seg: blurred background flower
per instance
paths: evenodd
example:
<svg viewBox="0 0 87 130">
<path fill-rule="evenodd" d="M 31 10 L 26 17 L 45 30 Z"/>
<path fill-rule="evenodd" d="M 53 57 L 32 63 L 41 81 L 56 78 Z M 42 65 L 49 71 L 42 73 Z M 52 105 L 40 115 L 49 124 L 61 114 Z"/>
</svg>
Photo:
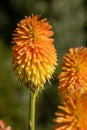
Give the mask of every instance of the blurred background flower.
<svg viewBox="0 0 87 130">
<path fill-rule="evenodd" d="M 87 64 L 87 48 L 85 47 L 80 47 L 76 48 L 70 48 L 68 54 L 67 52 L 63 58 L 62 71 L 58 77 L 59 79 L 59 86 L 58 88 L 60 92 L 64 92 L 68 90 L 66 89 L 73 88 L 71 89 L 78 88 L 83 88 L 84 90 L 87 89 L 87 78 L 86 80 L 87 74 L 87 66 L 86 68 Z"/>
<path fill-rule="evenodd" d="M 0 120 L 0 130 L 5 130 L 6 129 L 6 125 L 4 121 L 2 120 Z"/>
<path fill-rule="evenodd" d="M 17 23 L 26 16 L 33 14 L 31 13 L 37 14 L 41 14 L 42 18 L 46 17 L 52 26 L 53 28 L 54 34 L 53 38 L 56 39 L 54 43 L 58 52 L 58 60 L 59 65 L 55 73 L 55 78 L 51 80 L 51 84 L 50 88 L 48 82 L 46 85 L 46 89 L 43 93 L 39 95 L 40 97 L 37 101 L 38 105 L 36 107 L 37 111 L 36 115 L 37 119 L 36 126 L 36 130 L 50 130 L 52 127 L 52 120 L 54 116 L 54 112 L 56 111 L 56 107 L 60 100 L 57 96 L 57 90 L 56 86 L 58 85 L 57 76 L 60 71 L 61 71 L 60 66 L 62 57 L 67 51 L 70 47 L 76 47 L 81 45 L 85 45 L 86 47 L 87 41 L 87 0 L 72 0 L 74 1 L 66 0 L 23 0 L 4 0 L 0 1 L 0 117 L 5 120 L 7 124 L 11 124 L 12 128 L 18 128 L 22 130 L 26 129 L 28 114 L 27 116 L 28 110 L 27 111 L 29 99 L 28 101 L 28 93 L 24 87 L 19 87 L 19 84 L 16 78 L 12 69 L 11 60 L 11 46 L 10 42 L 12 41 L 12 35 L 13 31 L 16 27 Z"/>
<path fill-rule="evenodd" d="M 0 130 L 13 130 L 9 124 L 9 126 L 3 121 L 5 120 L 0 120 Z"/>
<path fill-rule="evenodd" d="M 86 130 L 87 126 L 86 119 L 87 121 L 87 108 L 86 110 L 87 106 L 87 92 L 83 93 L 82 93 L 79 91 L 76 90 L 71 93 L 70 92 L 67 94 L 66 95 L 64 98 L 63 105 L 59 106 L 58 107 L 58 112 L 55 113 L 56 117 L 54 120 L 54 122 L 57 124 L 54 126 L 54 130 L 78 130 L 76 129 L 81 130 Z"/>
</svg>

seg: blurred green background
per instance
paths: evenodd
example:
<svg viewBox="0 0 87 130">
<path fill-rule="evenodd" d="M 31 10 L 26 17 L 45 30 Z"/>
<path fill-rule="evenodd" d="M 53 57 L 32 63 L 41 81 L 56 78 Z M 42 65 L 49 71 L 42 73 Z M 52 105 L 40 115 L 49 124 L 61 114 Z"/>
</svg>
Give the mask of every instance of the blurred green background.
<svg viewBox="0 0 87 130">
<path fill-rule="evenodd" d="M 50 23 L 53 27 L 54 35 L 55 42 L 54 43 L 58 53 L 58 63 L 59 65 L 56 70 L 55 74 L 55 78 L 51 80 L 51 84 L 50 86 L 47 82 L 45 85 L 45 89 L 41 92 L 39 94 L 37 98 L 36 109 L 36 130 L 51 130 L 53 126 L 54 125 L 53 120 L 56 116 L 54 114 L 60 101 L 60 99 L 57 92 L 58 81 L 57 80 L 57 76 L 61 70 L 60 65 L 61 67 L 62 59 L 63 55 L 67 52 L 69 48 L 74 47 L 83 46 L 87 46 L 87 0 L 71 0 L 73 1 L 67 0 L 19 0 L 1 0 L 0 3 L 0 119 L 1 119 L 5 120 L 7 124 L 12 126 L 14 129 L 27 130 L 28 118 L 29 95 L 28 89 L 24 85 L 21 86 L 16 78 L 16 77 L 12 68 L 11 59 L 12 59 L 11 50 L 12 44 L 11 46 L 12 34 L 13 32 L 16 27 L 16 25 L 19 21 L 19 20 L 23 19 L 25 15 L 27 16 L 33 14 L 31 13 L 37 14 L 41 14 L 42 18 L 46 17 Z"/>
</svg>

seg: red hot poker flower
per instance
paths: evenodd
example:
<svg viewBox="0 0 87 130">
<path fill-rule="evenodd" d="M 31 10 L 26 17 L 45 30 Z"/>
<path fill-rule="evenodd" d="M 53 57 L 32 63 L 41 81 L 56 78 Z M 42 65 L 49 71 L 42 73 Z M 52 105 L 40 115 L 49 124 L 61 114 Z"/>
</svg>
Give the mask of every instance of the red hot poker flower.
<svg viewBox="0 0 87 130">
<path fill-rule="evenodd" d="M 66 94 L 65 98 L 63 102 L 63 105 L 59 106 L 58 107 L 59 111 L 58 109 L 58 112 L 55 113 L 57 117 L 56 118 L 55 120 L 54 118 L 54 123 L 55 121 L 57 125 L 55 125 L 54 130 L 86 130 L 87 128 L 87 92 L 83 93 L 77 92 L 79 91 L 74 91 L 74 92 Z"/>
<path fill-rule="evenodd" d="M 19 79 L 24 82 L 28 86 L 30 90 L 34 91 L 40 88 L 45 84 L 46 80 L 48 80 L 49 81 L 51 77 L 55 70 L 57 63 L 57 55 L 56 50 L 53 44 L 53 41 L 55 41 L 51 38 L 49 37 L 53 36 L 53 31 L 50 29 L 52 28 L 50 24 L 48 23 L 46 18 L 42 19 L 41 20 L 39 15 L 33 15 L 30 17 L 26 17 L 17 24 L 17 27 L 14 34 L 13 35 L 13 39 L 12 43 L 15 44 L 12 49 L 12 53 L 13 59 L 12 64 L 13 62 L 13 67 Z"/>
<path fill-rule="evenodd" d="M 60 92 L 64 92 L 65 91 L 69 88 L 83 88 L 83 89 L 87 88 L 87 48 L 85 47 L 81 47 L 77 48 L 73 48 L 69 49 L 69 51 L 63 58 L 62 72 L 60 74 L 58 78 L 59 78 L 59 86 L 58 88 Z"/>
</svg>

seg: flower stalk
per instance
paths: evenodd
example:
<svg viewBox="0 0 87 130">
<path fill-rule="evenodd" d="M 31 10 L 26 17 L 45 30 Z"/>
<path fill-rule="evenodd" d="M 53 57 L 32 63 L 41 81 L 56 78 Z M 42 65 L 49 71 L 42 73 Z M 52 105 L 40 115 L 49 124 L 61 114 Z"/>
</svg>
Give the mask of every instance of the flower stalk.
<svg viewBox="0 0 87 130">
<path fill-rule="evenodd" d="M 29 130 L 35 130 L 35 105 L 37 92 L 32 92 L 31 90 L 30 94 L 29 107 Z"/>
</svg>

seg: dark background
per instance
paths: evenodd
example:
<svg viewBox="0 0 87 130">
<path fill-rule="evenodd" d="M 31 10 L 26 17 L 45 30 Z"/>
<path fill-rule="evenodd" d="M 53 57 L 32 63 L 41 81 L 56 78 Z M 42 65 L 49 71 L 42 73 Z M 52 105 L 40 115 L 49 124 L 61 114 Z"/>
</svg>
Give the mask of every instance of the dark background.
<svg viewBox="0 0 87 130">
<path fill-rule="evenodd" d="M 55 74 L 55 78 L 51 80 L 51 85 L 47 84 L 45 84 L 45 89 L 41 92 L 39 94 L 37 98 L 36 109 L 36 130 L 51 130 L 54 124 L 52 120 L 55 118 L 54 114 L 57 109 L 57 106 L 60 100 L 60 99 L 57 92 L 58 81 L 57 80 L 57 76 L 61 70 L 60 71 L 60 67 L 62 60 L 63 55 L 68 51 L 68 49 L 72 47 L 87 46 L 87 0 L 71 0 L 73 1 L 67 0 L 1 0 L 0 3 L 0 118 L 6 121 L 7 124 L 12 126 L 15 129 L 19 128 L 18 129 L 22 130 L 27 129 L 28 116 L 29 94 L 28 90 L 23 84 L 21 87 L 13 71 L 11 62 L 12 58 L 11 51 L 12 44 L 11 46 L 12 35 L 17 23 L 26 16 L 33 14 L 31 13 L 37 14 L 41 14 L 42 18 L 46 17 L 52 26 L 53 27 L 55 43 L 54 44 L 57 50 L 58 54 L 58 63 L 59 65 L 56 70 Z"/>
</svg>

